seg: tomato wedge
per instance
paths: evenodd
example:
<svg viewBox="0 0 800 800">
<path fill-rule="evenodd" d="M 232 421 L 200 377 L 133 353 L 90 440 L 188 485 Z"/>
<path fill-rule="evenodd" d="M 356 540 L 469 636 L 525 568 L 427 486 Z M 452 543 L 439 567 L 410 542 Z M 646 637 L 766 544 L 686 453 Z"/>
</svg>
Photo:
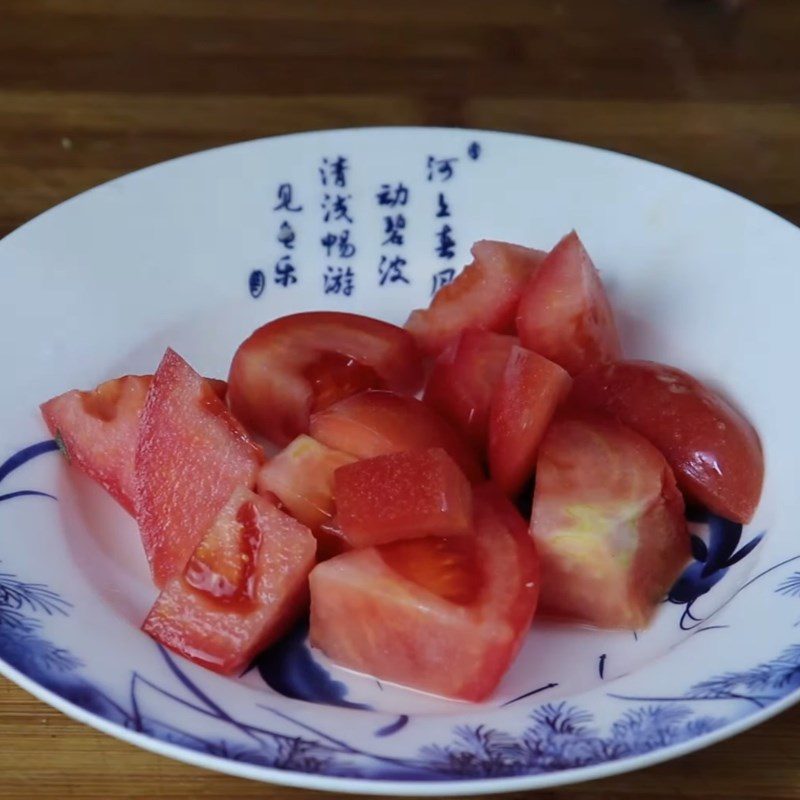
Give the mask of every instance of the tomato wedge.
<svg viewBox="0 0 800 800">
<path fill-rule="evenodd" d="M 541 251 L 497 241 L 478 241 L 472 248 L 473 261 L 449 284 L 439 290 L 427 308 L 413 311 L 405 326 L 413 334 L 420 347 L 429 355 L 437 355 L 456 339 L 465 329 L 477 329 L 508 333 L 513 332 L 515 316 L 523 287 L 547 254 Z"/>
<path fill-rule="evenodd" d="M 472 535 L 472 494 L 469 482 L 451 457 L 441 447 L 390 454 L 355 462 L 335 470 L 334 481 L 338 524 L 346 541 L 355 548 L 386 543 L 401 539 L 435 536 Z"/>
<path fill-rule="evenodd" d="M 424 393 L 424 401 L 433 407 L 458 430 L 470 439 L 477 451 L 482 454 L 486 452 L 487 447 L 490 403 L 493 393 L 501 379 L 513 346 L 518 343 L 514 337 L 478 330 L 468 330 L 463 332 L 457 342 L 443 351 L 437 359 L 431 371 Z"/>
<path fill-rule="evenodd" d="M 89 391 L 72 390 L 49 400 L 41 405 L 41 413 L 51 433 L 57 438 L 70 464 L 84 473 L 108 491 L 130 514 L 135 516 L 136 491 L 134 480 L 134 462 L 141 415 L 152 379 L 150 375 L 141 376 L 129 375 L 102 383 L 96 389 Z"/>
<path fill-rule="evenodd" d="M 572 375 L 595 363 L 621 358 L 621 347 L 611 307 L 598 273 L 577 234 L 573 231 L 561 240 L 547 256 L 525 286 L 519 306 L 517 321 L 517 330 L 522 344 L 560 365 Z"/>
<path fill-rule="evenodd" d="M 606 410 L 648 439 L 662 452 L 673 469 L 680 487 L 690 497 L 721 516 L 744 524 L 752 519 L 760 498 L 764 477 L 764 458 L 758 435 L 750 423 L 722 397 L 685 372 L 673 367 L 646 361 L 622 361 L 611 364 L 596 366 L 582 374 L 575 382 L 573 398 L 581 407 Z"/>
<path fill-rule="evenodd" d="M 560 412 L 548 430 L 539 451 L 531 526 L 542 566 L 541 610 L 546 613 L 585 620 L 601 627 L 638 629 L 644 626 L 689 558 L 689 539 L 684 513 L 683 501 L 670 468 L 663 456 L 643 437 L 612 418 L 595 412 Z"/>
<path fill-rule="evenodd" d="M 427 692 L 473 701 L 483 700 L 493 691 L 514 658 L 530 625 L 538 597 L 538 565 L 533 543 L 523 519 L 505 498 L 488 484 L 474 490 L 475 535 L 450 538 L 429 537 L 351 551 L 315 567 L 310 576 L 311 600 L 311 642 L 338 664 Z"/>
<path fill-rule="evenodd" d="M 370 458 L 391 453 L 439 446 L 448 453 L 472 482 L 486 479 L 474 451 L 450 425 L 423 402 L 415 398 L 384 391 L 368 391 L 345 399 L 322 411 L 314 413 L 311 418 L 310 429 L 312 436 L 327 446 L 349 453 L 359 458 Z"/>
<path fill-rule="evenodd" d="M 567 396 L 572 382 L 567 372 L 551 361 L 525 348 L 513 345 L 500 381 L 493 396 L 490 411 L 488 452 L 491 478 L 511 497 L 517 495 L 533 474 L 538 446 L 557 407 Z"/>
<path fill-rule="evenodd" d="M 170 578 L 143 624 L 143 630 L 166 647 L 207 668 L 225 674 L 238 673 L 250 664 L 254 656 L 284 633 L 307 605 L 307 577 L 314 564 L 315 540 L 308 529 L 264 499 L 244 488 L 237 488 L 205 533 L 182 573 Z"/>
<path fill-rule="evenodd" d="M 274 494 L 290 514 L 314 532 L 334 517 L 334 474 L 338 468 L 356 461 L 354 456 L 325 446 L 308 435 L 300 435 L 260 469 L 257 480 L 257 492 L 263 495 Z"/>
<path fill-rule="evenodd" d="M 159 586 L 182 570 L 209 525 L 238 486 L 252 487 L 264 456 L 220 399 L 217 389 L 198 374 L 174 351 L 168 349 L 154 377 L 142 414 L 135 461 L 136 507 L 141 536 L 155 582 Z"/>
<path fill-rule="evenodd" d="M 297 436 L 308 432 L 309 414 L 350 395 L 371 388 L 386 388 L 400 392 L 415 393 L 421 386 L 423 378 L 422 360 L 412 337 L 401 328 L 379 320 L 352 314 L 333 312 L 308 312 L 283 317 L 258 328 L 236 351 L 230 368 L 228 400 L 234 415 L 251 430 L 279 445 L 285 445 Z"/>
</svg>

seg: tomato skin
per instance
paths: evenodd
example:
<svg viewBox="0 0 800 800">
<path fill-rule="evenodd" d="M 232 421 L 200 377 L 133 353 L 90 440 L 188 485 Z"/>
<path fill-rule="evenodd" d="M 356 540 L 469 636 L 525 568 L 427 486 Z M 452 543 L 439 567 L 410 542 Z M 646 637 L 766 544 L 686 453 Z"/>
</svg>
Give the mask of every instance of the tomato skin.
<svg viewBox="0 0 800 800">
<path fill-rule="evenodd" d="M 334 474 L 338 468 L 356 461 L 355 457 L 343 452 L 329 448 L 307 435 L 300 435 L 260 469 L 257 479 L 257 492 L 262 495 L 273 494 L 292 516 L 316 533 L 323 525 L 332 521 L 334 510 Z"/>
<path fill-rule="evenodd" d="M 611 307 L 598 273 L 577 234 L 573 230 L 555 246 L 526 284 L 520 300 L 517 318 L 517 329 L 522 345 L 556 362 L 573 376 L 592 364 L 621 358 L 621 347 Z"/>
<path fill-rule="evenodd" d="M 517 495 L 533 474 L 538 446 L 558 406 L 568 395 L 572 382 L 567 372 L 553 362 L 525 348 L 513 345 L 500 381 L 492 398 L 489 420 L 488 453 L 491 479 L 511 497 Z"/>
<path fill-rule="evenodd" d="M 472 246 L 473 261 L 449 284 L 439 290 L 427 309 L 418 309 L 412 312 L 405 326 L 412 333 L 421 349 L 429 355 L 437 356 L 466 329 L 476 329 L 507 333 L 513 332 L 514 319 L 523 288 L 546 254 L 540 251 L 502 242 L 483 240 Z"/>
<path fill-rule="evenodd" d="M 368 391 L 347 398 L 311 416 L 310 431 L 313 437 L 329 447 L 349 453 L 358 458 L 368 458 L 408 450 L 441 447 L 450 455 L 471 482 L 484 480 L 485 476 L 475 453 L 454 428 L 423 402 L 415 398 L 384 391 Z"/>
<path fill-rule="evenodd" d="M 524 521 L 506 499 L 488 484 L 474 490 L 475 536 L 452 539 L 426 538 L 355 550 L 319 565 L 311 572 L 311 641 L 337 663 L 385 679 L 444 696 L 473 701 L 483 700 L 494 690 L 517 653 L 531 623 L 538 596 L 538 564 L 534 546 Z M 402 548 L 402 571 L 391 568 L 398 548 Z M 462 575 L 445 572 L 438 581 L 434 570 L 449 565 Z M 478 587 L 469 592 L 469 581 L 478 581 Z"/>
<path fill-rule="evenodd" d="M 241 487 L 236 489 L 203 536 L 183 573 L 172 577 L 165 585 L 141 628 L 154 639 L 175 652 L 211 670 L 224 674 L 238 674 L 249 665 L 255 655 L 281 636 L 307 606 L 307 577 L 314 564 L 315 540 L 308 529 L 264 499 Z"/>
<path fill-rule="evenodd" d="M 155 582 L 158 586 L 182 571 L 203 534 L 236 487 L 254 487 L 257 470 L 264 459 L 262 452 L 251 440 L 220 399 L 216 388 L 199 375 L 174 351 L 168 349 L 154 377 L 142 414 L 135 460 L 136 507 L 141 536 Z"/>
<path fill-rule="evenodd" d="M 586 371 L 576 379 L 571 399 L 581 407 L 607 411 L 648 439 L 662 452 L 674 471 L 680 488 L 690 497 L 718 515 L 745 524 L 752 519 L 760 498 L 764 477 L 764 458 L 758 435 L 752 425 L 722 397 L 683 370 L 653 362 L 631 360 L 596 366 Z"/>
<path fill-rule="evenodd" d="M 463 332 L 458 340 L 439 355 L 430 373 L 423 399 L 469 439 L 479 453 L 485 454 L 487 448 L 490 404 L 493 393 L 501 378 L 513 346 L 518 343 L 515 337 L 477 330 L 468 330 Z"/>
<path fill-rule="evenodd" d="M 542 577 L 541 612 L 585 621 L 601 627 L 638 629 L 644 626 L 690 557 L 690 547 L 683 502 L 673 474 L 662 454 L 644 438 L 608 415 L 569 409 L 558 413 L 540 446 L 531 527 L 541 561 Z"/>
<path fill-rule="evenodd" d="M 338 312 L 308 312 L 281 317 L 259 328 L 239 346 L 232 361 L 229 378 L 228 401 L 235 416 L 249 429 L 282 446 L 301 434 L 308 432 L 309 414 L 344 396 L 368 388 L 385 388 L 404 393 L 414 393 L 421 387 L 423 376 L 422 360 L 412 337 L 403 329 L 382 321 L 358 315 Z"/>
<path fill-rule="evenodd" d="M 106 489 L 131 515 L 135 516 L 136 490 L 134 480 L 134 462 L 140 419 L 153 376 L 129 375 L 102 383 L 96 389 L 89 391 L 72 390 L 51 399 L 40 405 L 41 412 L 51 434 L 59 438 L 70 463 Z"/>
<path fill-rule="evenodd" d="M 440 447 L 384 455 L 352 463 L 335 470 L 334 481 L 338 524 L 347 543 L 356 548 L 389 543 L 396 540 L 432 536 L 464 536 L 473 534 L 471 487 L 463 473 L 449 455 Z"/>
</svg>

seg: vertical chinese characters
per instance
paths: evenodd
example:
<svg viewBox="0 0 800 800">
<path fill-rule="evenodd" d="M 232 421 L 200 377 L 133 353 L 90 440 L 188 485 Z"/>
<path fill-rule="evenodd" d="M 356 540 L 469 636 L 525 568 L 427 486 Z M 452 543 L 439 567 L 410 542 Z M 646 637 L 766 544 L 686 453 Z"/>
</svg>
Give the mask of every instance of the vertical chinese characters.
<svg viewBox="0 0 800 800">
<path fill-rule="evenodd" d="M 426 181 L 436 189 L 434 200 L 435 238 L 433 248 L 435 255 L 443 265 L 432 276 L 431 294 L 435 295 L 439 289 L 453 281 L 457 272 L 449 263 L 456 255 L 457 242 L 448 184 L 456 177 L 461 159 L 457 156 L 428 155 L 425 167 Z M 467 146 L 466 153 L 468 160 L 477 161 L 480 157 L 483 150 L 477 141 L 473 141 Z"/>
<path fill-rule="evenodd" d="M 291 219 L 303 211 L 303 206 L 296 202 L 293 184 L 287 182 L 278 184 L 276 192 L 276 200 L 271 209 L 279 221 L 275 238 L 277 245 L 278 255 L 270 274 L 271 281 L 276 285 L 286 288 L 298 282 L 297 271 L 293 258 L 297 236 Z M 259 298 L 266 289 L 270 280 L 262 269 L 256 269 L 251 272 L 249 279 L 249 288 L 251 296 L 255 299 Z"/>
<path fill-rule="evenodd" d="M 350 167 L 348 159 L 344 156 L 324 157 L 318 169 L 320 183 L 323 189 L 321 206 L 323 223 L 327 227 L 320 241 L 327 261 L 323 275 L 323 289 L 325 294 L 352 295 L 355 289 L 355 274 L 348 262 L 356 255 L 357 248 L 352 236 L 352 227 L 354 220 L 351 210 L 352 195 L 347 192 Z"/>
<path fill-rule="evenodd" d="M 281 183 L 277 191 L 277 203 L 274 207 L 274 212 L 282 212 L 276 238 L 281 254 L 278 258 L 273 268 L 273 283 L 286 288 L 298 282 L 297 269 L 294 263 L 292 252 L 295 248 L 296 236 L 295 230 L 290 221 L 290 217 L 303 212 L 303 206 L 295 202 L 293 185 L 289 183 Z"/>
<path fill-rule="evenodd" d="M 455 257 L 455 249 L 457 245 L 451 220 L 452 215 L 450 203 L 443 185 L 436 195 L 436 205 L 435 216 L 437 223 L 434 251 L 436 256 L 447 263 Z M 455 166 L 459 160 L 457 157 L 440 157 L 429 155 L 426 164 L 426 178 L 429 183 L 440 184 L 447 184 L 455 175 Z M 451 267 L 444 267 L 433 274 L 431 295 L 436 293 L 441 287 L 452 281 L 455 276 L 455 270 Z"/>
<path fill-rule="evenodd" d="M 376 195 L 376 201 L 382 212 L 382 229 L 381 252 L 378 267 L 378 286 L 383 287 L 388 285 L 407 284 L 411 283 L 404 270 L 408 263 L 402 252 L 405 242 L 405 234 L 407 223 L 406 210 L 410 197 L 409 188 L 401 182 L 395 184 L 383 183 Z"/>
</svg>

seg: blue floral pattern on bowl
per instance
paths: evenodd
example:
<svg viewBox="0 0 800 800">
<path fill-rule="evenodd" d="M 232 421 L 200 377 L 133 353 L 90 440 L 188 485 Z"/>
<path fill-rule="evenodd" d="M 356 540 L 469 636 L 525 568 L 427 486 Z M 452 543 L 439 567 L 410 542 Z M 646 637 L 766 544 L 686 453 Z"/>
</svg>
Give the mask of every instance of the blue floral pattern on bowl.
<svg viewBox="0 0 800 800">
<path fill-rule="evenodd" d="M 260 706 L 277 720 L 292 723 L 306 732 L 302 736 L 238 719 L 196 684 L 177 658 L 159 646 L 165 668 L 160 675 L 145 675 L 133 670 L 125 697 L 111 697 L 104 689 L 83 677 L 81 658 L 41 635 L 41 618 L 74 613 L 69 602 L 41 583 L 27 582 L 18 575 L 0 572 L 0 657 L 24 675 L 78 707 L 128 729 L 174 745 L 229 760 L 278 769 L 340 777 L 401 780 L 459 780 L 544 774 L 595 765 L 650 753 L 711 733 L 730 723 L 730 717 L 717 712 L 710 701 L 732 701 L 762 709 L 800 688 L 800 642 L 785 649 L 772 659 L 742 671 L 710 676 L 677 697 L 607 695 L 620 701 L 620 710 L 609 726 L 599 727 L 593 713 L 576 702 L 546 702 L 529 711 L 523 729 L 512 732 L 490 723 L 454 726 L 448 740 L 422 744 L 412 757 L 396 758 L 349 743 L 345 734 L 318 729 L 277 709 Z M 296 699 L 363 708 L 346 700 L 346 688 L 332 680 L 309 656 L 301 629 L 255 664 L 267 683 L 279 692 Z M 694 547 L 696 561 L 685 570 L 668 597 L 671 602 L 687 604 L 685 613 L 696 625 L 701 621 L 690 615 L 691 602 L 722 578 L 727 567 L 749 554 L 761 539 L 760 534 L 735 553 L 742 527 L 703 515 L 702 520 L 710 523 L 710 545 L 697 538 Z M 192 711 L 217 724 L 214 738 L 201 736 L 170 722 L 172 705 Z M 55 441 L 44 441 L 19 451 L 0 465 L 0 481 L 33 458 L 58 450 Z M 800 598 L 800 571 L 782 576 L 774 588 L 778 596 Z M 145 688 L 160 696 L 161 715 L 142 713 L 138 694 Z M 377 739 L 398 733 L 410 719 L 404 715 L 373 733 Z M 0 502 L 28 496 L 55 499 L 51 493 L 28 489 L 0 494 Z M 751 579 L 756 580 L 778 571 L 772 568 Z"/>
</svg>

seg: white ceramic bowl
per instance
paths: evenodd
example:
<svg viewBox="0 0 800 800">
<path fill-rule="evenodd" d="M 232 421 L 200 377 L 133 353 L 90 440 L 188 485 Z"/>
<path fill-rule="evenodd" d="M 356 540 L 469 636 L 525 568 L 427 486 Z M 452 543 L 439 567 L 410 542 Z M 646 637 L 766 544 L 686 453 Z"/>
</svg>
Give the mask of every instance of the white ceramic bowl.
<svg viewBox="0 0 800 800">
<path fill-rule="evenodd" d="M 140 746 L 201 766 L 259 780 L 340 791 L 405 795 L 466 794 L 538 787 L 603 776 L 678 756 L 754 725 L 798 700 L 800 679 L 800 548 L 793 522 L 798 513 L 797 381 L 791 354 L 800 334 L 800 231 L 767 211 L 707 183 L 632 158 L 561 142 L 481 131 L 397 128 L 320 132 L 249 142 L 179 159 L 109 182 L 46 213 L 0 242 L 0 292 L 4 387 L 0 402 L 0 671 L 33 694 L 81 721 Z M 165 652 L 138 629 L 154 596 L 134 524 L 101 490 L 65 467 L 38 416 L 38 402 L 72 387 L 87 388 L 118 374 L 152 371 L 168 344 L 206 374 L 224 376 L 237 343 L 263 321 L 292 311 L 330 308 L 362 312 L 402 323 L 412 307 L 427 303 L 433 288 L 466 262 L 472 241 L 492 237 L 547 248 L 570 228 L 578 229 L 608 284 L 628 353 L 684 367 L 729 394 L 759 428 L 767 455 L 767 483 L 758 516 L 745 530 L 715 518 L 694 524 L 697 555 L 650 628 L 637 634 L 535 623 L 524 649 L 492 700 L 480 705 L 453 703 L 355 676 L 312 656 L 299 633 L 239 680 L 221 678 Z M 403 214 L 402 243 L 389 240 L 385 218 Z"/>
</svg>

